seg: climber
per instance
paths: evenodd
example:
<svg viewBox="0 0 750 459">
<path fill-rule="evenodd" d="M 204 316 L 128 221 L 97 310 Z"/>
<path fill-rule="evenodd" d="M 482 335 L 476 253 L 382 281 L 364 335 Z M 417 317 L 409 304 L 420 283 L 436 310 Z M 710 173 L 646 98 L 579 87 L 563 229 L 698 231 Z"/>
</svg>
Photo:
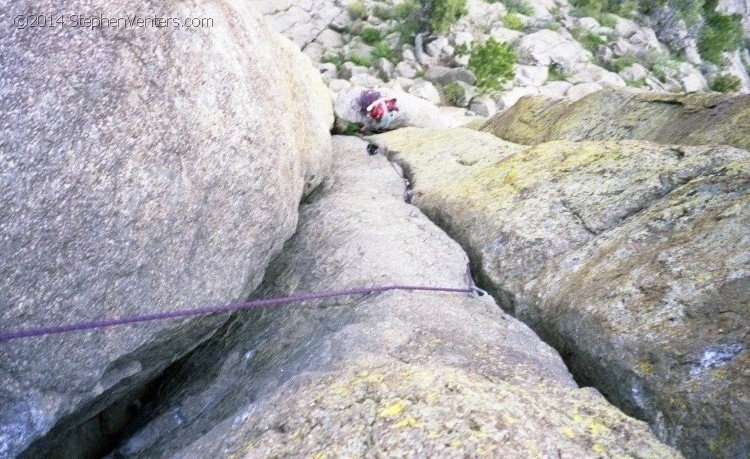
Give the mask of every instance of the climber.
<svg viewBox="0 0 750 459">
<path fill-rule="evenodd" d="M 398 110 L 396 97 L 383 97 L 380 92 L 373 89 L 365 89 L 356 101 L 361 115 L 367 120 L 360 130 L 367 131 L 381 131 L 389 128 Z"/>
</svg>

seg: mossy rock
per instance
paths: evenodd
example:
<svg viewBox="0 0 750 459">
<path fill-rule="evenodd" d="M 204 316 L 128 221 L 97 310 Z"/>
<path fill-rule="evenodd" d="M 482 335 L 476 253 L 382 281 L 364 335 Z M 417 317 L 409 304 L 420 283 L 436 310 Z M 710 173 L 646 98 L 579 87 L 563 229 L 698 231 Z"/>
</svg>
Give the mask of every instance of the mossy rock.
<svg viewBox="0 0 750 459">
<path fill-rule="evenodd" d="M 513 142 L 530 145 L 556 140 L 646 140 L 666 144 L 695 145 L 726 144 L 750 150 L 750 95 L 730 95 L 697 93 L 685 94 L 652 93 L 623 88 L 598 91 L 574 102 L 537 96 L 524 98 L 508 110 L 491 118 L 481 129 Z"/>
<path fill-rule="evenodd" d="M 438 130 L 405 129 L 375 137 L 411 175 L 414 203 L 466 248 L 483 282 L 502 306 L 525 322 L 559 350 L 580 382 L 596 387 L 629 414 L 647 420 L 662 439 L 692 457 L 739 457 L 748 447 L 750 379 L 748 375 L 750 312 L 750 237 L 750 152 L 728 146 L 675 146 L 642 141 L 557 141 L 525 147 L 466 129 Z M 713 110 L 713 103 L 702 109 L 694 104 L 696 110 Z"/>
</svg>

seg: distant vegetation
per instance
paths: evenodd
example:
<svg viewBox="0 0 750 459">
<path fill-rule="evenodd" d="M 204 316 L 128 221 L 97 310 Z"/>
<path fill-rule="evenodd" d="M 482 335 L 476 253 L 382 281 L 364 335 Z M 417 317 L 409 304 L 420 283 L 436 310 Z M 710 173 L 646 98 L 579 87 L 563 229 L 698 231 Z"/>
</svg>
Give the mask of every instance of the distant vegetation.
<svg viewBox="0 0 750 459">
<path fill-rule="evenodd" d="M 534 16 L 534 10 L 532 6 L 525 0 L 488 0 L 488 3 L 503 3 L 509 13 L 522 14 L 528 16 Z"/>
<path fill-rule="evenodd" d="M 715 12 L 718 0 L 571 0 L 571 4 L 575 6 L 575 14 L 579 16 L 590 16 L 599 20 L 603 25 L 611 27 L 611 19 L 607 19 L 606 13 L 612 13 L 625 17 L 631 17 L 637 11 L 644 14 L 649 14 L 657 8 L 666 6 L 675 11 L 688 27 L 698 28 L 699 39 L 698 46 L 701 56 L 710 62 L 720 65 L 722 60 L 722 53 L 734 51 L 743 46 L 743 32 L 740 15 L 726 15 Z"/>
<path fill-rule="evenodd" d="M 523 29 L 524 24 L 520 17 L 515 13 L 508 13 L 503 19 L 504 25 L 509 29 L 515 30 L 519 31 Z"/>
<path fill-rule="evenodd" d="M 347 9 L 349 16 L 353 19 L 360 19 L 364 18 L 365 14 L 365 9 L 363 4 L 361 0 L 357 0 L 349 5 Z"/>
<path fill-rule="evenodd" d="M 499 89 L 503 84 L 505 80 L 513 78 L 514 74 L 513 67 L 516 61 L 516 56 L 512 49 L 506 44 L 498 42 L 493 38 L 489 38 L 485 43 L 475 46 L 471 49 L 468 67 L 473 71 L 477 78 L 477 86 L 484 89 Z"/>
<path fill-rule="evenodd" d="M 381 33 L 379 29 L 372 27 L 365 27 L 360 35 L 363 41 L 368 44 L 373 44 L 381 40 Z"/>
<path fill-rule="evenodd" d="M 701 55 L 705 59 L 718 65 L 722 64 L 722 53 L 726 51 L 734 51 L 743 45 L 743 30 L 740 15 L 725 15 L 713 12 L 712 6 L 715 9 L 716 1 L 707 1 L 704 7 L 705 23 L 702 29 L 698 43 L 698 48 Z"/>
<path fill-rule="evenodd" d="M 724 93 L 732 92 L 736 92 L 740 90 L 742 86 L 742 83 L 740 79 L 734 75 L 722 74 L 715 79 L 711 85 L 711 90 Z"/>
<path fill-rule="evenodd" d="M 450 105 L 458 105 L 459 102 L 464 93 L 463 89 L 457 82 L 453 82 L 446 85 L 443 89 L 443 101 Z"/>
<path fill-rule="evenodd" d="M 466 0 L 433 0 L 430 2 L 423 0 L 423 3 L 427 4 L 431 3 L 432 8 L 429 12 L 431 31 L 434 33 L 439 33 L 447 31 L 451 25 L 455 23 L 460 17 L 466 14 Z"/>
</svg>

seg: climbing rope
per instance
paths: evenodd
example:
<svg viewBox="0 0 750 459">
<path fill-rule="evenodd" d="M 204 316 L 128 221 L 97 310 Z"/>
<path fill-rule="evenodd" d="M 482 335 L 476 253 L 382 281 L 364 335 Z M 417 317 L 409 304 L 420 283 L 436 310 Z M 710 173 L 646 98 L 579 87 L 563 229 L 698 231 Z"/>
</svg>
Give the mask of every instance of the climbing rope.
<svg viewBox="0 0 750 459">
<path fill-rule="evenodd" d="M 105 328 L 122 325 L 163 320 L 184 317 L 208 315 L 269 306 L 283 304 L 325 299 L 337 297 L 362 295 L 392 291 L 409 291 L 436 292 L 476 294 L 483 295 L 483 291 L 474 286 L 471 278 L 470 271 L 466 270 L 469 287 L 462 288 L 400 285 L 377 286 L 355 289 L 323 292 L 271 298 L 192 309 L 168 311 L 156 313 L 65 324 L 52 326 L 17 330 L 0 333 L 0 343 L 22 338 L 42 336 Z"/>
</svg>

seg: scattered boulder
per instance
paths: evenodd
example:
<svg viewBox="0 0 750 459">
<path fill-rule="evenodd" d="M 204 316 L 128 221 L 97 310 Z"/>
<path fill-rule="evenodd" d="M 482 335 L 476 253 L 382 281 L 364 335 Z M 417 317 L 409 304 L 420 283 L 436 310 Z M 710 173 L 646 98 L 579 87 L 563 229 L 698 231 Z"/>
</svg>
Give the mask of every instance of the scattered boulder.
<svg viewBox="0 0 750 459">
<path fill-rule="evenodd" d="M 408 93 L 430 102 L 435 105 L 439 105 L 441 101 L 440 94 L 436 88 L 431 83 L 427 81 L 421 80 L 413 83 L 408 89 Z"/>
<path fill-rule="evenodd" d="M 562 98 L 572 86 L 572 84 L 566 81 L 550 81 L 544 85 L 539 87 L 539 93 L 544 96 L 549 97 Z"/>
<path fill-rule="evenodd" d="M 598 83 L 582 83 L 571 86 L 565 94 L 565 95 L 569 100 L 574 101 L 581 99 L 589 95 L 602 90 L 602 86 Z"/>
<path fill-rule="evenodd" d="M 354 86 L 373 87 L 377 87 L 382 86 L 384 82 L 378 78 L 373 76 L 368 73 L 360 73 L 354 75 L 349 79 L 350 83 Z"/>
<path fill-rule="evenodd" d="M 497 112 L 497 108 L 496 104 L 492 98 L 484 96 L 474 97 L 471 101 L 469 108 L 469 110 L 479 116 L 488 117 L 493 115 Z"/>
<path fill-rule="evenodd" d="M 396 65 L 395 70 L 396 74 L 400 77 L 411 79 L 413 79 L 417 76 L 418 70 L 415 66 L 415 64 L 406 61 L 402 61 Z"/>
<path fill-rule="evenodd" d="M 678 69 L 679 74 L 678 74 L 677 79 L 686 92 L 703 92 L 709 89 L 706 79 L 699 70 L 687 63 L 681 63 Z"/>
<path fill-rule="evenodd" d="M 507 43 L 510 45 L 515 45 L 518 41 L 524 35 L 522 32 L 510 29 L 503 26 L 496 26 L 491 29 L 489 36 L 493 38 L 499 42 L 503 43 Z"/>
<path fill-rule="evenodd" d="M 609 71 L 601 67 L 591 64 L 587 64 L 578 71 L 573 74 L 566 80 L 575 85 L 586 83 L 596 83 L 601 87 L 622 87 L 626 86 L 625 81 L 617 74 Z"/>
<path fill-rule="evenodd" d="M 337 50 L 343 46 L 344 42 L 342 37 L 340 33 L 332 29 L 328 28 L 322 31 L 317 37 L 315 41 L 323 46 L 327 50 Z"/>
<path fill-rule="evenodd" d="M 428 69 L 424 76 L 425 79 L 436 84 L 444 86 L 454 82 L 461 82 L 470 85 L 474 85 L 476 82 L 476 77 L 471 70 L 461 67 L 453 68 L 434 66 Z"/>
<path fill-rule="evenodd" d="M 679 456 L 654 438 L 644 423 L 623 415 L 592 388 L 578 389 L 558 355 L 524 325 L 501 311 L 490 298 L 455 294 L 388 292 L 323 301 L 311 301 L 237 315 L 224 332 L 188 359 L 162 391 L 153 417 L 116 452 L 121 457 L 313 456 L 320 451 L 350 456 L 525 456 L 536 454 L 587 457 L 606 451 L 614 455 L 666 458 Z M 309 203 L 302 207 L 298 232 L 272 266 L 261 293 L 265 296 L 350 289 L 366 285 L 400 284 L 463 287 L 467 257 L 460 247 L 416 209 L 403 201 L 405 183 L 382 155 L 368 156 L 365 142 L 352 137 L 335 139 L 335 165 L 331 178 Z M 468 160 L 475 156 L 468 148 L 461 155 Z"/>
<path fill-rule="evenodd" d="M 518 86 L 542 86 L 547 80 L 549 72 L 549 67 L 543 66 L 517 65 L 515 69 L 515 76 L 513 83 Z"/>
<path fill-rule="evenodd" d="M 318 72 L 293 44 L 276 34 L 249 6 L 238 2 L 208 1 L 197 4 L 153 3 L 149 14 L 161 17 L 214 17 L 215 26 L 198 32 L 175 28 L 110 29 L 86 33 L 65 27 L 34 35 L 32 47 L 27 29 L 1 35 L 2 60 L 0 64 L 2 159 L 0 163 L 0 320 L 4 331 L 189 308 L 244 299 L 259 284 L 267 264 L 296 228 L 298 202 L 321 182 L 330 165 L 332 110 Z M 148 323 L 138 326 L 17 340 L 0 345 L 0 456 L 44 457 L 53 449 L 63 457 L 97 455 L 99 446 L 71 434 L 90 420 L 99 428 L 98 414 L 123 401 L 212 335 L 225 319 L 217 317 Z M 72 11 L 96 9 L 123 16 L 133 12 L 103 1 L 68 3 Z M 2 16 L 26 13 L 25 4 L 6 4 Z M 58 2 L 35 2 L 41 11 L 53 11 Z M 106 427 L 118 429 L 119 417 Z M 70 455 L 65 440 L 76 449 Z"/>
<path fill-rule="evenodd" d="M 727 146 L 675 146 L 636 141 L 583 142 L 557 141 L 525 148 L 463 129 L 433 131 L 407 129 L 375 137 L 411 175 L 413 202 L 466 248 L 482 274 L 482 282 L 502 304 L 557 347 L 582 383 L 595 386 L 629 414 L 647 420 L 658 436 L 690 457 L 741 457 L 748 449 L 750 379 L 746 375 L 749 362 L 750 294 L 750 239 L 746 233 L 750 223 L 750 152 Z"/>
<path fill-rule="evenodd" d="M 516 49 L 518 64 L 544 66 L 548 66 L 554 63 L 558 65 L 566 72 L 576 71 L 592 60 L 593 56 L 588 50 L 584 49 L 580 43 L 570 37 L 551 30 L 544 29 L 524 36 L 519 41 Z"/>
<path fill-rule="evenodd" d="M 377 73 L 378 78 L 386 82 L 389 81 L 395 72 L 395 68 L 391 61 L 387 59 L 383 58 L 378 58 L 374 65 L 375 70 Z"/>
<path fill-rule="evenodd" d="M 500 96 L 495 99 L 495 101 L 500 110 L 504 110 L 508 109 L 514 105 L 518 100 L 525 96 L 539 94 L 539 89 L 532 86 L 523 87 L 522 85 L 511 89 L 500 94 Z"/>
<path fill-rule="evenodd" d="M 687 94 L 652 93 L 624 88 L 620 89 L 608 89 L 589 95 L 577 102 L 537 97 L 524 99 L 509 111 L 496 115 L 481 129 L 511 141 L 524 144 L 535 144 L 555 140 L 598 140 L 637 139 L 669 144 L 695 145 L 716 144 L 726 144 L 750 150 L 750 95 L 736 96 L 704 93 Z"/>
<path fill-rule="evenodd" d="M 475 87 L 461 81 L 456 81 L 442 88 L 442 99 L 445 104 L 466 108 L 477 93 L 477 89 Z"/>
<path fill-rule="evenodd" d="M 339 74 L 341 78 L 349 80 L 355 75 L 362 74 L 369 74 L 369 68 L 355 64 L 351 62 L 345 62 L 341 67 Z"/>
<path fill-rule="evenodd" d="M 622 69 L 618 74 L 627 82 L 633 82 L 643 80 L 649 75 L 648 69 L 646 69 L 643 65 L 636 63 Z"/>
</svg>

